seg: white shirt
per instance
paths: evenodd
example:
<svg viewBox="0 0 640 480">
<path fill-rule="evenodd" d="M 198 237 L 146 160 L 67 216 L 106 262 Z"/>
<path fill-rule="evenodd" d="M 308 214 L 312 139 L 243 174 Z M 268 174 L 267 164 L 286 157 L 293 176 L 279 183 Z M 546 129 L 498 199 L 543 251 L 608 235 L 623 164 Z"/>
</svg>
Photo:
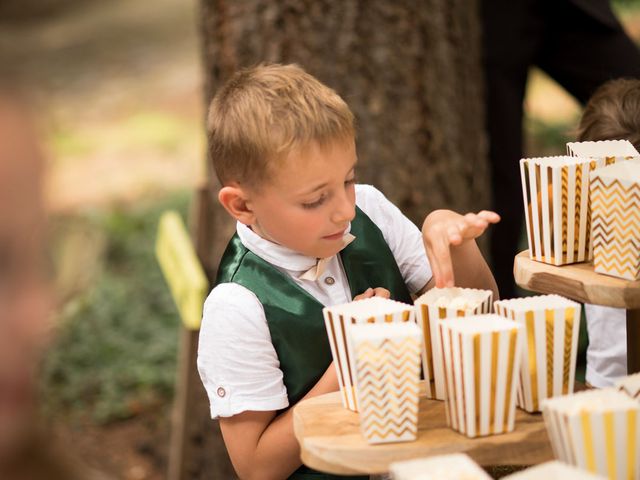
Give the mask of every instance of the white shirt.
<svg viewBox="0 0 640 480">
<path fill-rule="evenodd" d="M 586 369 L 586 381 L 594 387 L 602 388 L 613 386 L 615 379 L 627 375 L 626 313 L 626 309 L 584 304 L 587 329 L 589 340 L 586 355 L 587 364 Z"/>
<path fill-rule="evenodd" d="M 232 416 L 247 410 L 266 411 L 283 409 L 289 405 L 286 389 L 276 352 L 272 344 L 268 326 L 262 305 L 253 292 L 236 283 L 224 283 L 214 287 L 205 302 L 199 341 L 197 364 L 201 379 L 209 397 L 212 418 Z M 356 203 L 379 228 L 394 257 L 409 291 L 415 294 L 429 281 L 432 275 L 426 255 L 420 230 L 374 187 L 366 185 L 356 185 Z M 316 260 L 260 237 L 245 225 L 237 223 L 237 233 L 244 246 L 283 272 L 325 306 L 346 303 L 352 300 L 349 285 L 338 254 L 330 259 L 324 272 L 317 281 L 304 280 L 299 277 L 316 264 Z M 324 282 L 327 277 L 335 279 L 331 284 Z"/>
</svg>

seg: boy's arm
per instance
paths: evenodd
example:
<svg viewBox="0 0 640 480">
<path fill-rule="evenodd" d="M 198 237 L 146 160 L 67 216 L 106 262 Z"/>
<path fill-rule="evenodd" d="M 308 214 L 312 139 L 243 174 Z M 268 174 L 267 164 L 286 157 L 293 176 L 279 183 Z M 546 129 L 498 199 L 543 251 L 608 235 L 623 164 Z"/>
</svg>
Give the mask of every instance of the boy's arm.
<svg viewBox="0 0 640 480">
<path fill-rule="evenodd" d="M 422 231 L 426 250 L 434 276 L 417 295 L 435 286 L 440 287 L 460 286 L 460 287 L 488 289 L 493 291 L 494 299 L 499 299 L 498 289 L 494 278 L 475 241 L 486 229 L 490 223 L 497 223 L 500 218 L 495 212 L 484 211 L 474 214 L 461 215 L 449 210 L 436 210 L 427 216 L 422 227 Z"/>
<path fill-rule="evenodd" d="M 276 417 L 276 411 L 248 411 L 226 418 L 220 418 L 220 426 L 227 450 L 238 476 L 242 479 L 280 479 L 288 477 L 301 465 L 299 445 L 295 438 L 293 428 L 293 408 L 291 407 Z M 307 394 L 303 399 L 335 391 L 339 388 L 334 364 L 332 363 L 317 383 Z"/>
</svg>

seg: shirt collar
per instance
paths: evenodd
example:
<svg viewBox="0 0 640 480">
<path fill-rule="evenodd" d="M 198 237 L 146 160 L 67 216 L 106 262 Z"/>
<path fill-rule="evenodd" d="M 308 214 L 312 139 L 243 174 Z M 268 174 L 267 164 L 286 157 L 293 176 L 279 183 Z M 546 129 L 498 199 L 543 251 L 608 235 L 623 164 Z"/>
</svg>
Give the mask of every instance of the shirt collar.
<svg viewBox="0 0 640 480">
<path fill-rule="evenodd" d="M 238 235 L 243 245 L 257 255 L 274 266 L 288 270 L 299 272 L 305 272 L 317 264 L 317 258 L 304 255 L 282 245 L 277 244 L 266 239 L 258 235 L 246 225 L 237 221 L 236 230 Z M 349 233 L 351 225 L 348 225 L 345 235 L 345 244 L 343 248 L 347 246 L 355 237 Z"/>
</svg>

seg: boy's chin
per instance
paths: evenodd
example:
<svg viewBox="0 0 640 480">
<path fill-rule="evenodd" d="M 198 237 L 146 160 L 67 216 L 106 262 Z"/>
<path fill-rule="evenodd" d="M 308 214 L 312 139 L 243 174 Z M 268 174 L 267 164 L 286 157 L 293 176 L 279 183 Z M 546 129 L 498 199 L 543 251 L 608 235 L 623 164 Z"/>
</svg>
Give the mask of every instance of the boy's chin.
<svg viewBox="0 0 640 480">
<path fill-rule="evenodd" d="M 336 247 L 332 248 L 325 248 L 317 249 L 310 253 L 306 255 L 312 257 L 317 258 L 326 258 L 331 257 L 335 255 L 341 251 L 343 249 L 340 247 Z"/>
</svg>

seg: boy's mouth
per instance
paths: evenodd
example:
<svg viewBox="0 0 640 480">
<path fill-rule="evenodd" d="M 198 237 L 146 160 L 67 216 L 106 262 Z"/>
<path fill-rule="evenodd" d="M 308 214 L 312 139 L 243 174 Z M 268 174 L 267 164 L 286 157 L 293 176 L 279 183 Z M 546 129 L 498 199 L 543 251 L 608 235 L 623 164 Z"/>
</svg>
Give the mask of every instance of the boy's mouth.
<svg viewBox="0 0 640 480">
<path fill-rule="evenodd" d="M 332 240 L 337 240 L 342 238 L 343 236 L 344 238 L 345 231 L 344 229 L 334 234 L 329 235 L 322 237 L 323 239 Z"/>
</svg>

